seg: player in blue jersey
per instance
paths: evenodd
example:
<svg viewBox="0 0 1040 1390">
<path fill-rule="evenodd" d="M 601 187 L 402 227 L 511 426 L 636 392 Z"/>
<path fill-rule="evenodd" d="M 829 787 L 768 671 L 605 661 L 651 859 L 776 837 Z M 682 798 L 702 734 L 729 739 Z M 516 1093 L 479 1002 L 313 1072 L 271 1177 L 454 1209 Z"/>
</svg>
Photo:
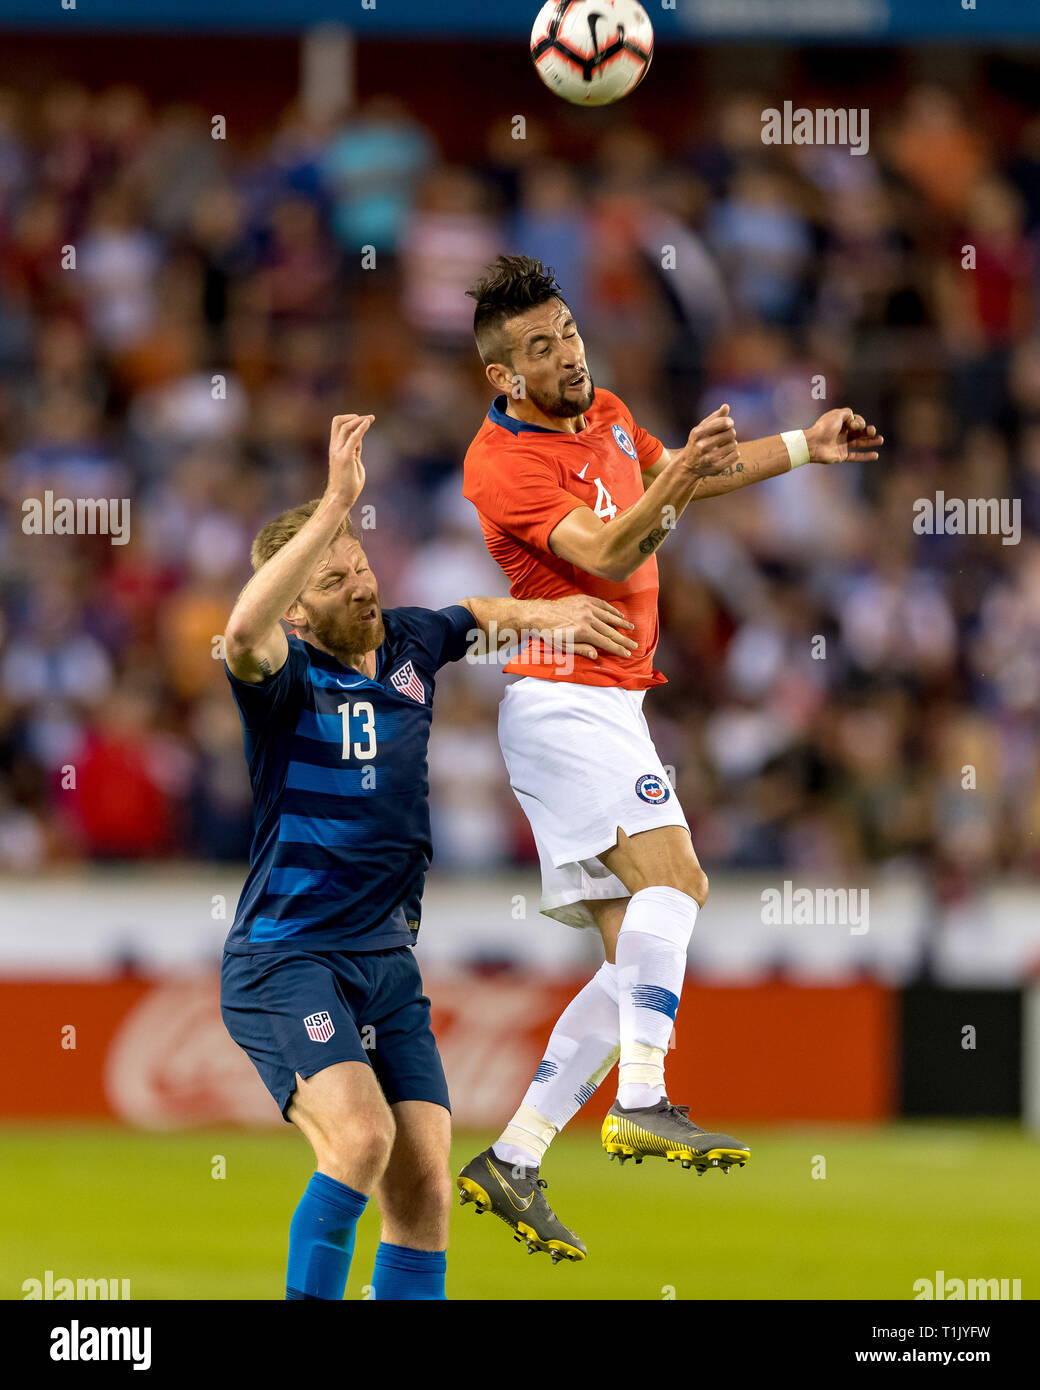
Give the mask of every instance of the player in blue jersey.
<svg viewBox="0 0 1040 1390">
<path fill-rule="evenodd" d="M 343 1299 L 358 1218 L 373 1193 L 382 1211 L 382 1236 L 371 1281 L 376 1299 L 443 1299 L 451 1181 L 449 1096 L 414 955 L 424 877 L 431 858 L 427 758 L 436 672 L 471 649 L 476 633 L 550 629 L 560 654 L 629 651 L 625 618 L 604 600 L 575 596 L 554 601 L 475 598 L 436 612 L 414 607 L 382 611 L 376 582 L 348 517 L 363 487 L 362 440 L 374 417 L 344 414 L 333 421 L 328 486 L 322 498 L 286 513 L 262 529 L 251 550 L 254 575 L 234 606 L 225 634 L 226 669 L 241 718 L 255 805 L 250 869 L 225 946 L 221 979 L 221 1010 L 228 1030 L 253 1061 L 285 1118 L 298 1126 L 314 1148 L 317 1166 L 291 1222 L 286 1292 L 289 1299 Z"/>
</svg>

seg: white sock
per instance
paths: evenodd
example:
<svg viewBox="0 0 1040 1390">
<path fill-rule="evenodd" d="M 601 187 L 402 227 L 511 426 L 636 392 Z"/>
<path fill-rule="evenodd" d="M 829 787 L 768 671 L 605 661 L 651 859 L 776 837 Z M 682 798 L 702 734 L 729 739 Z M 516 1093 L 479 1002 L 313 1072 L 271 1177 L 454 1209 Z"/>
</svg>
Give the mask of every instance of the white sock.
<svg viewBox="0 0 1040 1390">
<path fill-rule="evenodd" d="M 503 1162 L 527 1166 L 539 1165 L 550 1142 L 594 1093 L 617 1059 L 619 1048 L 619 1021 L 616 966 L 606 962 L 568 1005 L 556 1023 L 540 1065 L 518 1111 L 492 1147 L 496 1156 Z"/>
<path fill-rule="evenodd" d="M 664 1060 L 685 977 L 688 945 L 699 910 L 696 900 L 674 888 L 654 885 L 632 895 L 619 932 L 616 957 L 620 1029 L 620 1050 L 618 1104 L 627 1109 L 652 1106 L 665 1097 Z"/>
</svg>

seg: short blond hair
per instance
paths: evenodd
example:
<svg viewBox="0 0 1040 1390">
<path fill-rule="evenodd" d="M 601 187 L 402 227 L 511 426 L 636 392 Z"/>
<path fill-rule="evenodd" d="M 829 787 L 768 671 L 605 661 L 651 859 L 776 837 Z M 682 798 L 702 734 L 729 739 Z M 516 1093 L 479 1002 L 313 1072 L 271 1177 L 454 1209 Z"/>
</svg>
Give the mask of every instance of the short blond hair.
<svg viewBox="0 0 1040 1390">
<path fill-rule="evenodd" d="M 286 511 L 263 527 L 253 541 L 250 554 L 252 568 L 255 573 L 300 531 L 301 527 L 313 516 L 321 501 L 319 497 Z M 345 535 L 351 539 L 357 539 L 348 515 L 333 537 L 334 541 Z"/>
</svg>

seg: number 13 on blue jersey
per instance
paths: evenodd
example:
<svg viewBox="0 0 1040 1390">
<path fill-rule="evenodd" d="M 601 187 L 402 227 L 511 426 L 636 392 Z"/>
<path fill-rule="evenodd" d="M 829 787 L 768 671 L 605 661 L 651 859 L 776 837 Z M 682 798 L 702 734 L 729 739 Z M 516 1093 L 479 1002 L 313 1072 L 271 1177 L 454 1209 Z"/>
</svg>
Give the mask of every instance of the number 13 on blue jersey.
<svg viewBox="0 0 1040 1390">
<path fill-rule="evenodd" d="M 344 702 L 337 707 L 337 712 L 341 714 L 343 734 L 342 756 L 345 760 L 355 757 L 361 759 L 369 759 L 376 756 L 377 748 L 373 707 L 370 702 L 359 701 L 357 702 Z M 360 733 L 364 736 L 365 742 L 351 740 L 351 717 L 361 721 Z"/>
</svg>

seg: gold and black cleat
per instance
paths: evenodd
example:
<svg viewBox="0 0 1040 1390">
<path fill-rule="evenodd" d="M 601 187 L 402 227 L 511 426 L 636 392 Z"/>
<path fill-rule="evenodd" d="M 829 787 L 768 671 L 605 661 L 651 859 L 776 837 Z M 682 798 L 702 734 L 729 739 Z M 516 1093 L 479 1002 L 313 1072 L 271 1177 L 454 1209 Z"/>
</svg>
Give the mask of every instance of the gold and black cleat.
<svg viewBox="0 0 1040 1390">
<path fill-rule="evenodd" d="M 489 1148 L 470 1161 L 462 1170 L 457 1180 L 462 1207 L 473 1202 L 479 1215 L 490 1210 L 512 1228 L 515 1240 L 526 1244 L 529 1255 L 541 1250 L 548 1253 L 554 1265 L 562 1259 L 578 1262 L 585 1259 L 587 1251 L 582 1241 L 559 1221 L 543 1194 L 547 1186 L 537 1167 L 515 1166 L 501 1161 Z"/>
<path fill-rule="evenodd" d="M 687 1116 L 689 1107 L 672 1105 L 666 1098 L 654 1106 L 628 1110 L 615 1103 L 605 1117 L 601 1132 L 602 1144 L 609 1157 L 623 1164 L 632 1157 L 638 1165 L 648 1156 L 663 1156 L 670 1162 L 679 1161 L 684 1169 L 695 1167 L 699 1177 L 710 1168 L 717 1168 L 725 1175 L 733 1165 L 742 1167 L 751 1157 L 748 1147 L 729 1135 L 707 1132 L 692 1123 Z"/>
</svg>

